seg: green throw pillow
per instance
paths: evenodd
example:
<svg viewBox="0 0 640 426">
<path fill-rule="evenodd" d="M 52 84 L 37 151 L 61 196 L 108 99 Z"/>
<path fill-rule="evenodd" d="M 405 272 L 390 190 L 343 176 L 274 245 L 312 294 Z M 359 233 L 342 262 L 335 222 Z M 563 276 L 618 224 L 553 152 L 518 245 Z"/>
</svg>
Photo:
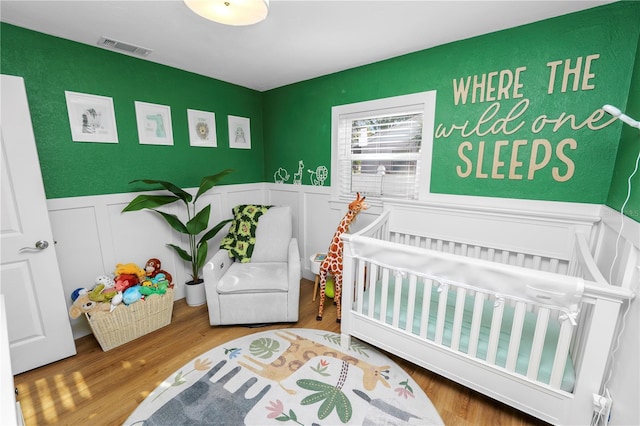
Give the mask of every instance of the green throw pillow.
<svg viewBox="0 0 640 426">
<path fill-rule="evenodd" d="M 255 205 L 239 205 L 232 209 L 234 218 L 228 234 L 221 242 L 220 248 L 228 251 L 230 256 L 243 263 L 250 262 L 256 240 L 255 235 L 259 217 L 265 213 L 271 206 Z"/>
</svg>

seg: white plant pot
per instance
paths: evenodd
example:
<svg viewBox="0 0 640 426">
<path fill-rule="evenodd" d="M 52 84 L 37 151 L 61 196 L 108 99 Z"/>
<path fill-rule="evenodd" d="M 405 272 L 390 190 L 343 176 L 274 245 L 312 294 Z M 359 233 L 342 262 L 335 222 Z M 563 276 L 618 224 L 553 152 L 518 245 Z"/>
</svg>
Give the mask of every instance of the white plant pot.
<svg viewBox="0 0 640 426">
<path fill-rule="evenodd" d="M 202 305 L 206 303 L 206 297 L 204 285 L 204 281 L 196 284 L 185 284 L 186 297 L 186 301 L 187 305 L 193 307 Z"/>
</svg>

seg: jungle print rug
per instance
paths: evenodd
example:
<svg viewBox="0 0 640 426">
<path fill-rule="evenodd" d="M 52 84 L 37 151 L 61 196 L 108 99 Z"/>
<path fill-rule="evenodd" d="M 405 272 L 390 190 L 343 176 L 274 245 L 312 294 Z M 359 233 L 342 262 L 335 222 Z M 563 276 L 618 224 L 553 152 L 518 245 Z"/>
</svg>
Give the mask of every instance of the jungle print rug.
<svg viewBox="0 0 640 426">
<path fill-rule="evenodd" d="M 320 330 L 292 328 L 260 332 L 228 342 L 201 355 L 170 376 L 147 397 L 125 422 L 125 426 L 144 425 L 351 425 L 443 425 L 440 416 L 421 388 L 395 363 L 372 347 L 352 338 L 349 350 L 340 347 L 340 335 Z"/>
</svg>

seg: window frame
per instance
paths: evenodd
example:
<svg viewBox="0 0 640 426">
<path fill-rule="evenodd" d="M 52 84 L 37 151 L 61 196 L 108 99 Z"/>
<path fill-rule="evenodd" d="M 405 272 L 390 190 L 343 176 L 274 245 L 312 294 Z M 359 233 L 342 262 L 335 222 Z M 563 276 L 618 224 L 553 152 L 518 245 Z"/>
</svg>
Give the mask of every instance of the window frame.
<svg viewBox="0 0 640 426">
<path fill-rule="evenodd" d="M 351 116 L 362 115 L 374 115 L 380 111 L 396 109 L 418 109 L 423 111 L 423 120 L 421 150 L 419 160 L 421 171 L 419 178 L 417 200 L 402 198 L 393 198 L 407 202 L 425 200 L 430 193 L 430 186 L 436 98 L 437 90 L 423 92 L 340 105 L 332 107 L 331 116 L 332 125 L 331 148 L 331 200 L 344 202 L 351 201 L 351 197 L 340 193 L 341 181 L 339 166 L 339 150 L 341 134 L 341 121 Z M 369 195 L 367 199 L 368 204 L 381 204 L 384 196 Z"/>
</svg>

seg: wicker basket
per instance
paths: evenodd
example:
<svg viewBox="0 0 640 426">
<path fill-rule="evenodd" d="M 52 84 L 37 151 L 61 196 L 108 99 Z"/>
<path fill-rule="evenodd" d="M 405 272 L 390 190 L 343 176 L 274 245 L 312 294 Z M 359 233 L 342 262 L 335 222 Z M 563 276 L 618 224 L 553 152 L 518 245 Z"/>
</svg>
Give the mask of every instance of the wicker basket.
<svg viewBox="0 0 640 426">
<path fill-rule="evenodd" d="M 170 288 L 164 295 L 151 295 L 142 300 L 127 306 L 123 304 L 118 305 L 112 312 L 98 312 L 86 315 L 90 326 L 103 351 L 107 351 L 170 324 L 172 315 L 174 298 L 174 290 Z"/>
</svg>

